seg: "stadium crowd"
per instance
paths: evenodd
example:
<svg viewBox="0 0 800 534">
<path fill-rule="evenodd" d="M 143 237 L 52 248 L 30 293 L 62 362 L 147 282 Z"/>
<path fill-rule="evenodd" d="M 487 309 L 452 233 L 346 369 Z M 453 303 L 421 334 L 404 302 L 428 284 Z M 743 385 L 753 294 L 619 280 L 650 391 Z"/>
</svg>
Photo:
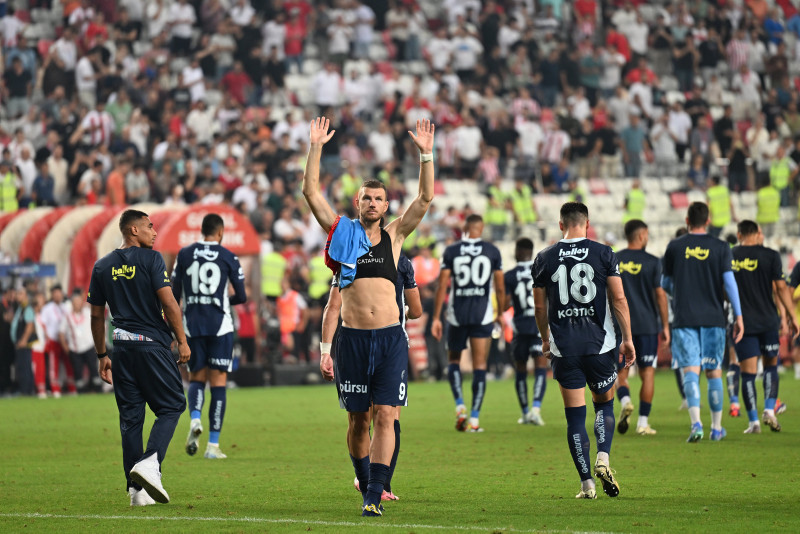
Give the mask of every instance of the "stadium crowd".
<svg viewBox="0 0 800 534">
<path fill-rule="evenodd" d="M 406 201 L 405 178 L 414 177 L 416 152 L 406 133 L 418 118 L 430 118 L 438 127 L 436 146 L 437 179 L 476 180 L 489 199 L 485 218 L 495 241 L 513 237 L 509 228 L 537 221 L 532 194 L 579 193 L 576 178 L 623 179 L 645 175 L 681 177 L 684 189 L 707 189 L 714 174 L 725 176 L 731 191 L 774 189 L 781 206 L 796 206 L 800 165 L 800 14 L 790 1 L 672 2 L 565 0 L 334 0 L 314 2 L 303 0 L 11 0 L 0 3 L 3 77 L 0 125 L 0 213 L 30 206 L 96 204 L 119 206 L 141 202 L 231 204 L 249 217 L 262 239 L 262 291 L 297 357 L 309 359 L 310 332 L 317 332 L 330 274 L 315 261 L 326 239 L 299 196 L 310 121 L 317 113 L 329 117 L 337 135 L 323 148 L 321 187 L 337 211 L 354 215 L 351 201 L 363 179 L 375 177 L 386 184 L 394 215 Z M 471 207 L 439 209 L 434 205 L 405 248 L 413 260 L 426 309 L 431 311 L 440 247 L 458 239 Z M 426 334 L 430 354 L 442 352 L 430 333 L 430 316 Z M 502 179 L 516 181 L 511 194 L 499 188 Z"/>
</svg>

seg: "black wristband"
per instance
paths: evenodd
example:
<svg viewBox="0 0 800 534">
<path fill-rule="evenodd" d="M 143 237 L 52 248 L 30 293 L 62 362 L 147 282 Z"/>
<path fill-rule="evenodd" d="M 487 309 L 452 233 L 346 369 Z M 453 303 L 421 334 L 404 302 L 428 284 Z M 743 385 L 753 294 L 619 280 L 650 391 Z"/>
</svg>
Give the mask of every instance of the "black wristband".
<svg viewBox="0 0 800 534">
<path fill-rule="evenodd" d="M 101 359 L 108 356 L 108 352 L 107 351 L 101 354 L 97 354 L 98 359 Z"/>
</svg>

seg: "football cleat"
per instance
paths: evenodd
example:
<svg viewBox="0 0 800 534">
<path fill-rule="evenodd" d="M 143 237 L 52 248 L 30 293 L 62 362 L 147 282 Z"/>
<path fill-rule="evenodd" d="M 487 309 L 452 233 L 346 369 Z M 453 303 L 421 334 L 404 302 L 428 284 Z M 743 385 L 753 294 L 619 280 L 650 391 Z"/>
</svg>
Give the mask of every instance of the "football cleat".
<svg viewBox="0 0 800 534">
<path fill-rule="evenodd" d="M 729 412 L 729 416 L 732 417 L 740 417 L 740 408 L 739 404 L 731 404 L 730 407 Z"/>
<path fill-rule="evenodd" d="M 747 429 L 745 429 L 743 433 L 746 434 L 761 434 L 761 427 L 760 422 L 756 421 L 750 423 Z"/>
<path fill-rule="evenodd" d="M 775 416 L 770 414 L 765 410 L 762 415 L 762 419 L 763 423 L 767 426 L 774 432 L 781 432 L 781 426 Z"/>
<path fill-rule="evenodd" d="M 468 417 L 466 409 L 463 405 L 457 408 L 456 413 L 457 417 L 456 418 L 456 422 L 455 426 L 456 430 L 462 432 L 466 430 Z"/>
<path fill-rule="evenodd" d="M 130 478 L 144 489 L 150 497 L 152 497 L 155 501 L 163 504 L 169 502 L 169 497 L 161 482 L 161 473 L 155 452 L 151 456 L 136 463 L 130 471 Z"/>
<path fill-rule="evenodd" d="M 644 427 L 637 426 L 636 433 L 639 435 L 653 435 L 657 434 L 657 430 L 653 429 L 648 425 Z"/>
<path fill-rule="evenodd" d="M 582 490 L 576 495 L 576 499 L 596 499 L 597 497 L 596 490 L 593 488 L 591 488 L 586 490 Z"/>
<path fill-rule="evenodd" d="M 193 456 L 198 451 L 198 440 L 203 431 L 202 424 L 200 419 L 191 419 L 190 429 L 187 438 L 185 448 L 188 455 Z"/>
<path fill-rule="evenodd" d="M 536 426 L 544 426 L 545 424 L 540 412 L 537 408 L 536 410 L 531 410 L 528 415 L 531 423 Z"/>
<path fill-rule="evenodd" d="M 718 429 L 720 430 L 711 429 L 710 441 L 720 441 L 724 439 L 727 435 L 727 431 L 723 428 Z"/>
<path fill-rule="evenodd" d="M 687 440 L 688 443 L 694 443 L 700 441 L 703 437 L 704 433 L 702 424 L 698 423 L 694 423 L 691 428 L 691 432 L 689 437 Z"/>
<path fill-rule="evenodd" d="M 382 516 L 383 508 L 382 506 L 377 506 L 374 504 L 371 504 L 363 506 L 362 511 L 362 516 L 371 517 L 377 517 Z"/>
<path fill-rule="evenodd" d="M 134 487 L 129 488 L 130 502 L 130 506 L 142 506 L 153 505 L 157 502 L 143 489 L 137 491 Z"/>
<path fill-rule="evenodd" d="M 617 431 L 621 434 L 625 434 L 629 428 L 629 424 L 628 420 L 633 412 L 634 408 L 633 404 L 629 402 L 624 405 L 621 412 L 619 421 L 617 427 Z"/>
<path fill-rule="evenodd" d="M 484 429 L 478 425 L 469 425 L 466 429 L 467 432 L 472 433 L 479 433 L 484 432 Z"/>
<path fill-rule="evenodd" d="M 218 444 L 213 444 L 209 443 L 204 454 L 204 458 L 209 459 L 224 459 L 228 456 L 221 452 L 220 448 Z"/>
<path fill-rule="evenodd" d="M 787 405 L 779 400 L 781 399 L 776 399 L 775 413 L 776 415 L 780 415 L 784 413 L 787 409 Z"/>
<path fill-rule="evenodd" d="M 598 459 L 595 464 L 595 476 L 600 479 L 605 493 L 610 497 L 615 497 L 619 495 L 620 489 L 618 484 L 613 476 L 614 472 L 609 468 L 608 464 L 604 463 Z"/>
</svg>

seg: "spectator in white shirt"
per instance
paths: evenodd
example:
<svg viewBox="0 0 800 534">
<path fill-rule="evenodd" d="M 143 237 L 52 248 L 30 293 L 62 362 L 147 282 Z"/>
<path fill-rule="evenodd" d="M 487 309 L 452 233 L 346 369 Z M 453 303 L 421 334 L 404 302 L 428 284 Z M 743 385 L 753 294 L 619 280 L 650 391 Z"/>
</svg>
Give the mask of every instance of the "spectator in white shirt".
<svg viewBox="0 0 800 534">
<path fill-rule="evenodd" d="M 250 0 L 237 0 L 236 4 L 231 8 L 230 13 L 231 19 L 233 23 L 240 27 L 244 27 L 249 26 L 255 14 L 255 10 L 250 4 Z"/>
<path fill-rule="evenodd" d="M 443 71 L 451 61 L 453 50 L 453 45 L 447 34 L 447 29 L 442 25 L 436 32 L 433 38 L 429 40 L 425 48 L 427 58 L 433 71 Z"/>
<path fill-rule="evenodd" d="M 169 17 L 169 24 L 171 28 L 171 38 L 170 49 L 173 54 L 180 56 L 185 56 L 189 54 L 191 49 L 192 27 L 196 21 L 196 15 L 194 7 L 185 0 L 178 0 L 170 6 Z"/>
<path fill-rule="evenodd" d="M 312 85 L 314 89 L 315 103 L 321 108 L 332 106 L 337 108 L 341 103 L 342 79 L 336 67 L 333 63 L 327 63 L 324 68 L 315 75 Z"/>
<path fill-rule="evenodd" d="M 456 152 L 458 165 L 458 171 L 459 177 L 472 179 L 474 177 L 477 165 L 480 159 L 483 145 L 483 138 L 481 130 L 477 126 L 475 120 L 472 116 L 468 116 L 462 125 L 455 129 L 457 142 Z"/>
<path fill-rule="evenodd" d="M 349 55 L 350 48 L 350 44 L 353 38 L 353 28 L 346 23 L 342 15 L 338 15 L 334 21 L 327 29 L 327 34 L 329 38 L 328 43 L 328 51 L 330 55 L 330 60 L 338 64 L 342 65 Z"/>
<path fill-rule="evenodd" d="M 194 56 L 190 64 L 184 67 L 182 71 L 182 77 L 185 88 L 188 88 L 191 96 L 191 102 L 194 103 L 205 99 L 206 93 L 205 78 L 201 67 L 200 66 L 198 58 Z"/>
<path fill-rule="evenodd" d="M 738 72 L 733 75 L 731 82 L 731 88 L 734 92 L 738 93 L 735 117 L 739 119 L 749 116 L 753 116 L 761 107 L 761 79 L 759 75 L 751 70 L 747 65 L 742 65 Z"/>
<path fill-rule="evenodd" d="M 368 135 L 367 144 L 372 151 L 373 157 L 373 161 L 376 167 L 381 167 L 386 163 L 395 159 L 395 142 L 387 121 L 381 120 L 377 131 L 373 131 Z"/>
<path fill-rule="evenodd" d="M 167 27 L 170 21 L 170 11 L 163 0 L 149 0 L 146 9 L 146 13 L 147 35 L 151 40 L 162 34 Z M 141 0 L 133 0 L 138 3 Z"/>
<path fill-rule="evenodd" d="M 63 32 L 62 37 L 55 41 L 49 52 L 57 54 L 63 64 L 64 70 L 70 73 L 75 70 L 78 59 L 78 52 L 74 32 L 71 27 L 66 27 Z"/>
<path fill-rule="evenodd" d="M 689 134 L 692 128 L 692 122 L 690 117 L 683 108 L 682 102 L 674 102 L 672 109 L 669 113 L 668 124 L 669 129 L 675 142 L 677 155 L 681 162 L 684 160 L 684 156 L 688 147 L 689 138 Z"/>
<path fill-rule="evenodd" d="M 375 14 L 371 7 L 365 4 L 359 3 L 353 0 L 352 4 L 357 6 L 355 9 L 356 17 L 355 34 L 353 54 L 356 59 L 369 59 L 370 55 L 370 46 L 373 42 L 374 36 Z"/>
<path fill-rule="evenodd" d="M 285 59 L 286 26 L 285 13 L 279 12 L 274 19 L 269 20 L 262 26 L 262 50 L 264 57 L 269 56 L 273 47 L 277 49 L 277 58 L 282 61 Z"/>
<path fill-rule="evenodd" d="M 676 145 L 676 137 L 669 127 L 669 114 L 664 113 L 653 126 L 650 131 L 650 142 L 652 146 L 654 155 L 657 176 L 675 176 L 677 160 Z"/>
<path fill-rule="evenodd" d="M 75 385 L 79 391 L 90 389 L 96 391 L 101 391 L 101 381 L 99 377 L 94 344 L 91 329 L 90 307 L 87 303 L 82 289 L 76 287 L 73 292 L 69 303 L 59 327 L 59 340 L 64 351 L 69 354 L 69 358 L 76 381 Z"/>
<path fill-rule="evenodd" d="M 99 52 L 96 48 L 91 50 L 88 54 L 82 57 L 78 62 L 75 71 L 75 82 L 80 102 L 91 109 L 95 107 L 97 88 L 97 80 L 99 77 Z"/>
<path fill-rule="evenodd" d="M 452 40 L 453 52 L 453 58 L 452 65 L 462 82 L 468 82 L 474 77 L 475 69 L 479 59 L 484 50 L 483 46 L 480 41 L 473 36 L 466 33 L 463 29 L 459 28 L 456 32 L 455 36 Z"/>
</svg>

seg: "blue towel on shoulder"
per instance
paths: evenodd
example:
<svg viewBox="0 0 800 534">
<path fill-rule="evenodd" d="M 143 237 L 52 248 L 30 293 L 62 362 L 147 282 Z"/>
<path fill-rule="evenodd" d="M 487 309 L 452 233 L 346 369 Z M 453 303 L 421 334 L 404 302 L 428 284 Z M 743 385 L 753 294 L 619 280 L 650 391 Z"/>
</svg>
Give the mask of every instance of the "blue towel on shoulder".
<svg viewBox="0 0 800 534">
<path fill-rule="evenodd" d="M 355 277 L 357 259 L 367 253 L 372 245 L 363 227 L 357 219 L 353 220 L 346 217 L 338 217 L 329 233 L 325 248 L 326 265 L 336 274 L 340 274 L 339 287 L 343 289 L 352 283 Z"/>
</svg>

